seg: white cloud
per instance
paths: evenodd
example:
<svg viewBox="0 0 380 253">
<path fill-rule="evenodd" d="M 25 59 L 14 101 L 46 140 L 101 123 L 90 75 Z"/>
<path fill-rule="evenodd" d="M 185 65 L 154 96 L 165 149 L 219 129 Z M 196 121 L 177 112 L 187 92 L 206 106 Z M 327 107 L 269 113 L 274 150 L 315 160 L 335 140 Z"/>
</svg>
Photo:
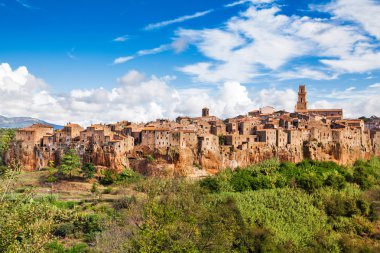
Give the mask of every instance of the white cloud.
<svg viewBox="0 0 380 253">
<path fill-rule="evenodd" d="M 275 0 L 238 0 L 240 1 L 236 1 L 229 4 L 224 5 L 224 7 L 232 7 L 243 4 L 248 3 L 264 4 L 269 3 L 271 3 Z"/>
<path fill-rule="evenodd" d="M 379 42 L 373 40 L 361 26 L 346 20 L 353 20 L 343 15 L 337 15 L 330 19 L 325 19 L 294 15 L 288 16 L 282 13 L 280 7 L 270 4 L 270 1 L 238 1 L 230 5 L 252 2 L 249 8 L 230 19 L 219 28 L 197 30 L 181 29 L 177 31 L 177 38 L 172 45 L 177 52 L 185 50 L 189 44 L 194 45 L 203 56 L 208 59 L 177 68 L 191 76 L 197 81 L 208 82 L 218 82 L 231 81 L 248 82 L 254 80 L 254 77 L 265 74 L 269 76 L 282 79 L 299 78 L 308 78 L 318 80 L 325 80 L 336 79 L 340 74 L 363 72 L 380 69 L 380 62 Z M 306 68 L 291 62 L 305 57 L 315 58 L 317 62 L 313 67 Z M 334 13 L 340 13 L 335 5 L 328 5 L 327 9 Z M 361 24 L 368 22 L 367 26 L 373 23 L 366 18 Z M 269 4 L 257 6 L 257 2 Z M 373 16 L 372 10 L 369 15 Z M 363 11 L 360 15 L 365 16 Z"/>
<path fill-rule="evenodd" d="M 281 72 L 276 76 L 280 79 L 278 80 L 298 79 L 304 79 L 323 80 L 332 80 L 337 78 L 339 76 L 335 73 L 331 73 L 331 74 L 327 73 L 327 71 L 322 71 L 305 67 L 299 67 L 301 68 L 296 68 L 292 71 L 287 71 Z"/>
<path fill-rule="evenodd" d="M 16 0 L 17 4 L 18 3 L 25 8 L 32 10 L 36 9 L 40 9 L 39 8 L 32 6 L 25 1 L 23 0 Z"/>
<path fill-rule="evenodd" d="M 161 28 L 172 24 L 179 23 L 189 20 L 204 16 L 214 11 L 213 9 L 212 9 L 204 11 L 195 13 L 191 15 L 187 15 L 170 20 L 160 22 L 147 25 L 144 29 L 147 30 L 152 30 Z"/>
<path fill-rule="evenodd" d="M 134 56 L 128 56 L 124 57 L 120 57 L 115 59 L 113 63 L 115 64 L 119 64 L 124 63 L 131 60 L 135 58 Z"/>
<path fill-rule="evenodd" d="M 134 59 L 138 57 L 149 55 L 156 54 L 172 49 L 174 47 L 170 44 L 165 44 L 158 47 L 151 49 L 140 50 L 134 55 L 124 57 L 120 57 L 114 60 L 113 64 L 121 64 Z"/>
<path fill-rule="evenodd" d="M 352 87 L 354 86 L 348 88 L 344 91 L 348 91 L 348 92 L 352 91 L 356 89 L 356 87 Z"/>
<path fill-rule="evenodd" d="M 373 89 L 367 88 L 359 90 L 357 88 L 354 93 L 351 88 L 341 91 L 337 90 L 325 92 L 323 92 L 318 96 L 326 98 L 320 100 L 317 98 L 310 104 L 310 108 L 342 108 L 344 111 L 344 118 L 356 118 L 365 115 L 365 116 L 378 115 L 380 111 L 380 103 L 377 101 L 380 101 L 380 93 L 373 92 Z"/>
<path fill-rule="evenodd" d="M 339 59 L 328 60 L 328 59 L 321 60 L 321 62 L 335 69 L 343 71 L 350 73 L 355 73 L 359 72 L 359 73 L 380 69 L 380 52 L 375 53 L 373 52 L 365 52 L 363 53 L 355 53 L 349 56 L 345 56 Z"/>
<path fill-rule="evenodd" d="M 380 6 L 378 1 L 368 0 L 359 0 L 361 1 L 353 0 L 336 0 L 331 3 L 325 7 L 326 11 L 332 12 L 336 17 L 345 20 L 350 20 L 359 23 L 366 31 L 380 39 Z"/>
<path fill-rule="evenodd" d="M 167 50 L 171 49 L 171 45 L 165 44 L 163 45 L 162 45 L 156 48 L 151 49 L 143 50 L 138 51 L 137 54 L 139 56 L 150 55 L 160 53 Z"/>
<path fill-rule="evenodd" d="M 209 106 L 212 114 L 222 118 L 237 116 L 267 105 L 273 106 L 278 110 L 282 109 L 293 111 L 297 96 L 296 91 L 291 89 L 268 88 L 262 89 L 249 88 L 235 81 L 228 81 L 216 86 L 200 88 L 175 88 L 171 83 L 175 78 L 171 76 L 158 77 L 154 76 L 149 77 L 133 69 L 118 79 L 115 87 L 106 89 L 102 87 L 87 89 L 78 88 L 66 93 L 57 94 L 50 90 L 43 80 L 36 78 L 24 67 L 20 67 L 14 70 L 6 63 L 0 65 L 0 99 L 2 103 L 0 115 L 11 116 L 30 116 L 42 119 L 53 123 L 64 124 L 69 121 L 87 125 L 98 122 L 113 122 L 123 120 L 128 120 L 136 122 L 154 120 L 158 118 L 168 118 L 173 119 L 179 116 L 199 116 L 202 107 Z M 325 107 L 343 108 L 347 117 L 378 114 L 380 110 L 380 95 L 372 90 L 379 86 L 375 84 L 365 89 L 352 92 L 353 88 L 340 91 L 336 91 L 321 93 L 313 99 L 312 107 Z M 329 102 L 325 99 L 333 99 L 337 102 Z"/>
<path fill-rule="evenodd" d="M 129 40 L 129 36 L 128 35 L 125 35 L 118 37 L 112 40 L 115 42 L 124 42 L 128 40 Z"/>
<path fill-rule="evenodd" d="M 376 83 L 374 84 L 367 86 L 370 88 L 380 88 L 380 83 Z"/>
<path fill-rule="evenodd" d="M 169 76 L 158 77 L 154 76 L 147 77 L 139 71 L 131 70 L 117 80 L 118 86 L 108 89 L 102 88 L 82 89 L 78 88 L 62 94 L 54 94 L 44 82 L 29 73 L 26 67 L 22 67 L 12 70 L 8 64 L 0 64 L 0 98 L 2 102 L 1 114 L 8 116 L 31 116 L 55 123 L 63 124 L 67 122 L 76 122 L 86 125 L 97 122 L 113 122 L 121 120 L 142 121 L 154 120 L 158 118 L 168 118 L 173 119 L 179 115 L 198 116 L 204 106 L 210 106 L 212 114 L 224 118 L 246 113 L 251 110 L 267 104 L 272 104 L 281 108 L 291 109 L 294 102 L 288 102 L 295 98 L 295 91 L 287 90 L 266 89 L 258 91 L 251 90 L 237 82 L 227 82 L 212 88 L 175 88 L 169 83 L 176 78 Z"/>
</svg>

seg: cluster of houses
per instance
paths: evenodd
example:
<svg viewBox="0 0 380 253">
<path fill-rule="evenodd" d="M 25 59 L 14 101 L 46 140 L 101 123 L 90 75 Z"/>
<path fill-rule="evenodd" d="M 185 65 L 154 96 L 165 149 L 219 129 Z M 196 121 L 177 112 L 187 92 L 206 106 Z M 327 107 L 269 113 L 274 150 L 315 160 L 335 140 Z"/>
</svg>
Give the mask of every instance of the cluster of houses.
<svg viewBox="0 0 380 253">
<path fill-rule="evenodd" d="M 36 148 L 48 152 L 61 148 L 73 147 L 77 149 L 79 153 L 94 145 L 97 145 L 107 151 L 123 154 L 130 154 L 138 147 L 146 147 L 152 149 L 190 148 L 199 152 L 210 152 L 219 153 L 226 149 L 233 150 L 237 149 L 242 150 L 253 149 L 258 146 L 270 146 L 276 148 L 302 147 L 306 142 L 315 142 L 322 146 L 331 143 L 338 143 L 343 146 L 350 147 L 361 147 L 369 149 L 380 148 L 380 128 L 374 127 L 370 129 L 365 127 L 364 121 L 360 119 L 343 119 L 343 109 L 307 109 L 307 103 L 306 90 L 305 86 L 300 86 L 295 112 L 277 111 L 271 107 L 264 107 L 233 118 L 222 120 L 214 116 L 210 116 L 208 108 L 202 109 L 202 117 L 179 117 L 174 121 L 161 119 L 143 124 L 138 124 L 124 121 L 113 124 L 95 124 L 85 128 L 77 124 L 68 123 L 63 129 L 54 131 L 50 125 L 37 124 L 17 130 L 16 141 L 23 149 L 32 150 Z"/>
</svg>

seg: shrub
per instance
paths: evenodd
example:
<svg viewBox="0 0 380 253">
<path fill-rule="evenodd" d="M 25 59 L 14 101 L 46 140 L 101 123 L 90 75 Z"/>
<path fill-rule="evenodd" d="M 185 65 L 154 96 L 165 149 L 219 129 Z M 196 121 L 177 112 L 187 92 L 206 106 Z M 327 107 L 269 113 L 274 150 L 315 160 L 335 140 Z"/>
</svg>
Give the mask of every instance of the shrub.
<svg viewBox="0 0 380 253">
<path fill-rule="evenodd" d="M 301 188 L 310 193 L 321 187 L 322 187 L 323 183 L 321 179 L 317 176 L 314 174 L 308 173 L 310 174 L 304 174 L 300 176 L 297 180 L 297 185 Z"/>
<path fill-rule="evenodd" d="M 57 236 L 64 238 L 69 235 L 74 233 L 75 229 L 75 228 L 74 224 L 70 223 L 64 223 L 60 225 L 59 225 L 54 232 L 54 235 Z"/>
<path fill-rule="evenodd" d="M 103 194 L 110 194 L 112 192 L 112 188 L 108 187 L 103 190 Z"/>
<path fill-rule="evenodd" d="M 371 179 L 369 174 L 364 166 L 354 167 L 353 182 L 354 182 L 358 184 L 363 190 L 370 189 L 368 188 L 372 187 L 373 183 Z"/>
<path fill-rule="evenodd" d="M 288 183 L 285 177 L 281 176 L 278 176 L 276 179 L 275 183 L 275 187 L 278 188 L 283 188 L 287 186 L 288 184 Z"/>
<path fill-rule="evenodd" d="M 81 172 L 86 179 L 89 179 L 94 178 L 96 171 L 96 170 L 95 166 L 91 163 L 87 163 L 81 167 Z"/>
<path fill-rule="evenodd" d="M 100 180 L 100 183 L 103 185 L 107 185 L 105 186 L 113 184 L 117 179 L 117 177 L 116 173 L 113 172 L 109 169 L 107 169 L 103 171 L 103 176 Z"/>
<path fill-rule="evenodd" d="M 131 169 L 124 169 L 121 173 L 117 175 L 117 182 L 122 183 L 126 183 L 128 184 L 135 183 L 142 179 L 142 175 L 136 172 Z"/>
<path fill-rule="evenodd" d="M 98 215 L 94 214 L 85 214 L 87 215 L 80 216 L 74 223 L 75 227 L 79 228 L 85 235 L 85 241 L 87 242 L 91 242 L 95 240 L 95 238 L 96 234 L 102 231 L 102 221 L 100 217 Z"/>
<path fill-rule="evenodd" d="M 56 241 L 49 243 L 46 246 L 45 244 L 45 248 L 48 252 L 55 253 L 81 253 L 90 252 L 88 251 L 88 247 L 87 245 L 83 243 L 77 244 L 74 245 L 69 248 L 65 248 L 60 242 Z"/>
<path fill-rule="evenodd" d="M 328 231 L 327 221 L 327 217 L 323 211 L 316 208 L 313 204 L 311 196 L 299 190 L 287 188 L 283 189 L 275 189 L 238 193 L 230 193 L 223 195 L 233 198 L 243 219 L 246 223 L 246 225 L 257 226 L 267 229 L 273 233 L 272 242 L 276 247 L 282 245 L 283 249 L 274 250 L 274 252 L 282 251 L 287 252 L 306 252 L 301 248 L 309 242 L 313 240 L 317 233 L 323 230 Z"/>
<path fill-rule="evenodd" d="M 246 191 L 251 189 L 251 182 L 253 179 L 251 171 L 238 169 L 233 175 L 230 181 L 230 183 L 235 191 L 240 192 Z"/>
<path fill-rule="evenodd" d="M 220 192 L 220 185 L 218 179 L 216 177 L 212 177 L 211 176 L 207 177 L 200 182 L 201 187 L 208 189 L 210 192 L 215 193 Z"/>
<path fill-rule="evenodd" d="M 336 174 L 329 174 L 327 178 L 324 183 L 326 186 L 330 186 L 337 189 L 343 189 L 345 187 L 346 183 L 345 179 L 342 175 Z"/>
<path fill-rule="evenodd" d="M 95 182 L 92 184 L 91 193 L 98 193 L 98 187 L 96 182 Z"/>
<path fill-rule="evenodd" d="M 270 180 L 268 176 L 263 176 L 261 175 L 257 177 L 253 177 L 250 182 L 251 188 L 253 190 L 265 189 L 269 189 L 272 188 L 272 185 Z"/>
<path fill-rule="evenodd" d="M 116 210 L 125 209 L 129 208 L 131 204 L 136 203 L 136 198 L 133 196 L 124 196 L 119 199 L 118 199 L 113 202 L 113 206 Z"/>
</svg>

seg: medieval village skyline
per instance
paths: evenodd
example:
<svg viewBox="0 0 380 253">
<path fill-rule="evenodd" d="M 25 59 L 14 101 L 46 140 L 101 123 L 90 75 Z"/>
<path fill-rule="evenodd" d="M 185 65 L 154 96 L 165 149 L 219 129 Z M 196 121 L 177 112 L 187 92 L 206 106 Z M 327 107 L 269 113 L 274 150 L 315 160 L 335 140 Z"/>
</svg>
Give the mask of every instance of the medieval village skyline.
<svg viewBox="0 0 380 253">
<path fill-rule="evenodd" d="M 195 5 L 187 1 L 113 1 L 112 6 L 104 1 L 67 1 L 59 5 L 48 1 L 20 0 L 0 0 L 0 21 L 7 25 L 2 27 L 4 35 L 0 41 L 0 115 L 8 117 L 30 116 L 61 125 L 70 121 L 86 125 L 98 122 L 110 123 L 125 120 L 137 122 L 146 122 L 160 118 L 173 119 L 180 115 L 195 117 L 203 107 L 208 107 L 218 118 L 227 118 L 266 106 L 272 106 L 278 110 L 293 111 L 299 83 L 308 86 L 310 108 L 343 108 L 348 118 L 376 115 L 379 111 L 380 88 L 379 35 L 379 3 L 371 0 L 355 1 L 350 0 L 318 1 L 248 0 L 239 1 L 215 0 L 201 1 Z"/>
</svg>

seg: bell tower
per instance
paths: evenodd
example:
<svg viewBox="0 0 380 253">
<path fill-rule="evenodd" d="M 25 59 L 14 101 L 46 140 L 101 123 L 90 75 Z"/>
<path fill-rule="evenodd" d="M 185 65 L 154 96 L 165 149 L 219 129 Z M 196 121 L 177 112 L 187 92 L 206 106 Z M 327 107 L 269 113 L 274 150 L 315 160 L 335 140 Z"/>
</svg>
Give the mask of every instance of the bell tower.
<svg viewBox="0 0 380 253">
<path fill-rule="evenodd" d="M 306 86 L 304 85 L 299 85 L 298 98 L 298 100 L 295 108 L 295 112 L 307 112 L 307 97 Z"/>
<path fill-rule="evenodd" d="M 206 107 L 202 109 L 202 117 L 208 117 L 209 115 L 209 108 Z"/>
</svg>

